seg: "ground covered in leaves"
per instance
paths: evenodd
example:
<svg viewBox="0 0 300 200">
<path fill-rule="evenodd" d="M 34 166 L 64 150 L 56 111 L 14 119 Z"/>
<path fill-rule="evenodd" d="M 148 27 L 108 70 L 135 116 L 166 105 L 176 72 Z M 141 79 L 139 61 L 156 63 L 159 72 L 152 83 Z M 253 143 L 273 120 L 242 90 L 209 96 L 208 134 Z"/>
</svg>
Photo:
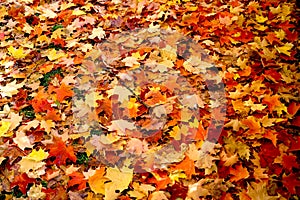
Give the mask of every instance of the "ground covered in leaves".
<svg viewBox="0 0 300 200">
<path fill-rule="evenodd" d="M 299 67 L 300 52 L 299 45 L 299 9 L 295 0 L 230 1 L 148 0 L 125 1 L 117 0 L 109 1 L 75 0 L 46 2 L 42 0 L 3 0 L 0 4 L 0 137 L 0 199 L 153 199 L 187 199 L 191 200 L 204 199 L 300 199 L 300 166 Z M 201 47 L 201 53 L 197 51 L 197 46 Z"/>
</svg>

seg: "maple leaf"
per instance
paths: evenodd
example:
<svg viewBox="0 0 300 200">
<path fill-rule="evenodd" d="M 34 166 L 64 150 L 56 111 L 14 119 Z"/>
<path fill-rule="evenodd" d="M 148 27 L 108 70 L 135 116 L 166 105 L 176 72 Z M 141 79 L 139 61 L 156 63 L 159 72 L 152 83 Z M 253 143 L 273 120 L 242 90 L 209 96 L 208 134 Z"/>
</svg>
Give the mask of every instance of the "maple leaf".
<svg viewBox="0 0 300 200">
<path fill-rule="evenodd" d="M 8 49 L 9 54 L 15 58 L 17 59 L 21 59 L 26 57 L 27 55 L 28 54 L 24 53 L 23 48 L 21 47 L 18 49 L 13 48 L 15 47 L 10 46 Z"/>
<path fill-rule="evenodd" d="M 58 52 L 54 49 L 50 49 L 52 50 L 48 50 L 45 54 L 45 56 L 47 56 L 50 61 L 52 61 L 56 60 L 60 58 L 67 57 L 65 53 L 61 52 L 57 53 Z"/>
<path fill-rule="evenodd" d="M 114 168 L 108 167 L 110 168 L 107 168 L 105 177 L 112 181 L 105 184 L 105 200 L 112 200 L 118 197 L 123 190 L 127 189 L 129 185 L 132 180 L 133 176 L 133 170 L 125 167 L 120 170 L 118 168 Z"/>
<path fill-rule="evenodd" d="M 185 159 L 175 166 L 172 168 L 175 170 L 180 170 L 184 172 L 185 172 L 185 173 L 189 179 L 195 174 L 195 168 L 194 161 L 192 160 L 187 156 L 186 155 Z"/>
<path fill-rule="evenodd" d="M 102 168 L 96 170 L 95 174 L 93 176 L 89 177 L 88 182 L 90 187 L 93 192 L 97 194 L 97 193 L 104 194 L 105 194 L 105 183 L 108 179 L 104 177 L 105 172 L 105 168 L 104 167 L 100 167 Z"/>
<path fill-rule="evenodd" d="M 251 116 L 248 116 L 247 119 L 242 120 L 241 123 L 247 126 L 250 129 L 246 132 L 249 134 L 252 134 L 259 133 L 261 129 L 261 125 L 260 125 L 259 121 L 257 121 L 255 117 Z"/>
<path fill-rule="evenodd" d="M 300 108 L 300 104 L 293 101 L 293 102 L 290 103 L 287 110 L 289 114 L 291 114 L 293 116 L 297 113 Z"/>
<path fill-rule="evenodd" d="M 278 199 L 278 196 L 269 196 L 268 191 L 267 193 L 266 183 L 262 182 L 258 182 L 260 183 L 254 183 L 248 184 L 248 190 L 247 195 L 253 200 L 274 200 Z"/>
<path fill-rule="evenodd" d="M 49 154 L 42 149 L 39 149 L 37 152 L 35 149 L 26 157 L 29 159 L 36 161 L 41 161 L 47 158 Z"/>
<path fill-rule="evenodd" d="M 60 115 L 59 114 L 55 109 L 51 108 L 52 109 L 48 109 L 45 117 L 43 118 L 47 121 L 49 120 L 56 121 L 60 121 L 61 119 Z"/>
<path fill-rule="evenodd" d="M 53 139 L 53 144 L 48 145 L 49 153 L 49 157 L 55 157 L 54 163 L 60 166 L 60 165 L 64 165 L 66 164 L 66 160 L 69 159 L 74 162 L 76 162 L 77 159 L 74 153 L 73 147 L 71 146 L 66 146 L 66 145 L 62 140 L 61 138 L 55 137 Z"/>
<path fill-rule="evenodd" d="M 138 115 L 138 113 L 139 109 L 138 109 L 140 105 L 138 102 L 137 103 L 135 98 L 130 98 L 130 100 L 129 100 L 127 108 L 129 109 L 129 113 L 130 117 L 137 117 Z"/>
<path fill-rule="evenodd" d="M 171 183 L 171 179 L 170 178 L 166 172 L 152 172 L 152 173 L 154 177 L 151 178 L 147 181 L 150 183 L 154 183 L 156 185 L 156 189 L 158 190 L 165 189 L 168 185 L 169 184 Z"/>
<path fill-rule="evenodd" d="M 288 190 L 290 193 L 295 194 L 296 194 L 296 187 L 299 187 L 300 185 L 299 175 L 298 177 L 296 174 L 292 173 L 291 174 L 287 176 L 283 176 L 283 181 L 282 181 L 284 185 Z"/>
<path fill-rule="evenodd" d="M 294 45 L 291 43 L 287 43 L 283 46 L 279 47 L 275 46 L 276 50 L 280 53 L 284 54 L 288 56 L 291 56 L 291 52 L 289 52 L 293 47 Z"/>
<path fill-rule="evenodd" d="M 230 174 L 233 175 L 230 179 L 231 181 L 235 182 L 249 177 L 250 175 L 247 169 L 248 168 L 244 168 L 241 164 L 239 165 L 234 168 L 231 167 L 229 171 Z"/>
<path fill-rule="evenodd" d="M 24 86 L 25 82 L 20 82 L 22 83 L 17 84 L 17 82 L 15 79 L 14 81 L 9 83 L 4 86 L 1 85 L 0 88 L 0 93 L 3 98 L 6 97 L 11 97 L 19 92 L 18 89 L 22 88 Z"/>
<path fill-rule="evenodd" d="M 30 179 L 26 173 L 22 173 L 22 174 L 15 176 L 13 181 L 10 186 L 12 188 L 16 186 L 18 186 L 20 190 L 23 194 L 26 194 L 27 190 L 27 188 L 28 184 L 37 182 L 34 180 L 36 179 L 31 178 Z"/>
<path fill-rule="evenodd" d="M 97 39 L 101 39 L 105 37 L 105 31 L 100 27 L 96 28 L 95 27 L 92 31 L 92 35 L 91 35 L 87 38 L 93 39 L 97 37 L 99 38 Z"/>
<path fill-rule="evenodd" d="M 279 95 L 275 95 L 271 96 L 272 95 L 267 95 L 263 98 L 262 103 L 263 103 L 268 105 L 268 108 L 270 112 L 272 112 L 276 106 L 281 106 L 282 104 L 279 99 Z"/>
<path fill-rule="evenodd" d="M 248 160 L 250 156 L 250 150 L 249 146 L 244 143 L 240 141 L 236 141 L 236 139 L 234 137 L 230 136 L 229 138 L 225 138 L 224 141 L 226 143 L 225 145 L 225 149 L 232 155 L 234 155 L 236 153 L 242 158 L 246 159 Z"/>
<path fill-rule="evenodd" d="M 0 137 L 9 137 L 13 135 L 13 133 L 7 133 L 10 128 L 11 124 L 11 122 L 1 121 L 0 132 Z"/>
<path fill-rule="evenodd" d="M 292 155 L 285 155 L 282 157 L 282 161 L 283 167 L 289 171 L 293 170 L 291 169 L 293 168 L 297 168 L 295 169 L 299 168 L 299 163 L 298 165 L 296 158 L 297 160 L 297 157 Z"/>
<path fill-rule="evenodd" d="M 41 98 L 38 96 L 36 97 L 35 98 L 31 100 L 31 104 L 33 108 L 36 113 L 41 112 L 47 111 L 51 109 L 52 109 L 51 105 L 48 101 L 48 100 L 44 98 Z"/>
<path fill-rule="evenodd" d="M 27 194 L 30 199 L 45 199 L 46 195 L 43 191 L 42 193 L 42 187 L 44 187 L 40 184 L 38 185 L 34 184 L 34 185 L 30 187 L 29 192 L 28 190 Z"/>
<path fill-rule="evenodd" d="M 62 83 L 59 88 L 55 89 L 56 95 L 57 95 L 57 99 L 60 103 L 61 102 L 67 97 L 71 97 L 75 94 L 74 93 L 71 88 L 71 87 L 67 85 L 64 83 Z"/>
<path fill-rule="evenodd" d="M 82 190 L 86 188 L 86 185 L 87 181 L 85 179 L 84 175 L 82 173 L 78 172 L 74 172 L 71 174 L 69 174 L 69 177 L 72 179 L 68 181 L 68 187 L 72 187 L 73 186 L 78 185 L 78 190 Z"/>
<path fill-rule="evenodd" d="M 26 148 L 31 148 L 33 147 L 33 143 L 32 145 L 31 142 L 28 136 L 22 131 L 18 131 L 16 134 L 16 136 L 17 137 L 13 138 L 14 143 L 16 143 L 20 149 L 24 150 Z"/>
</svg>

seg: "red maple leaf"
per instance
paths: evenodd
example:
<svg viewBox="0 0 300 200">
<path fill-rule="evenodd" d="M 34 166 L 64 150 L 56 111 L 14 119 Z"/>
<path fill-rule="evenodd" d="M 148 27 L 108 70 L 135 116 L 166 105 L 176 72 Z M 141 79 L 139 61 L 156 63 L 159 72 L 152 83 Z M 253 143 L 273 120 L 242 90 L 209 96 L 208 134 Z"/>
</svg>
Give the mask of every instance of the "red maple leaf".
<svg viewBox="0 0 300 200">
<path fill-rule="evenodd" d="M 12 188 L 16 186 L 18 186 L 20 190 L 23 194 L 26 194 L 27 190 L 27 187 L 29 183 L 34 183 L 35 181 L 35 179 L 31 178 L 30 179 L 26 173 L 22 173 L 24 174 L 21 174 L 15 177 L 13 182 L 11 183 L 10 187 Z"/>
<path fill-rule="evenodd" d="M 281 161 L 283 161 L 282 163 L 283 167 L 289 171 L 291 171 L 293 167 L 296 168 L 300 167 L 299 166 L 299 164 L 297 162 L 297 157 L 293 155 L 284 155 L 282 159 L 284 159 Z"/>
<path fill-rule="evenodd" d="M 78 185 L 78 190 L 82 190 L 86 188 L 86 184 L 87 180 L 86 182 L 84 175 L 82 173 L 76 172 L 74 172 L 68 176 L 72 177 L 71 178 L 71 180 L 69 180 L 68 185 L 68 187 L 72 187 L 73 186 Z"/>
<path fill-rule="evenodd" d="M 53 144 L 48 145 L 49 153 L 49 157 L 55 157 L 54 163 L 60 166 L 60 165 L 64 165 L 66 164 L 66 160 L 69 159 L 74 162 L 76 162 L 77 159 L 74 153 L 73 147 L 71 146 L 66 146 L 66 145 L 62 140 L 61 138 L 55 137 L 53 139 Z"/>
<path fill-rule="evenodd" d="M 299 176 L 295 174 L 291 173 L 290 175 L 286 176 L 283 177 L 283 181 L 282 181 L 284 185 L 288 190 L 290 193 L 295 194 L 296 194 L 296 187 L 299 187 L 300 185 L 300 183 Z"/>
<path fill-rule="evenodd" d="M 267 142 L 261 146 L 261 152 L 259 153 L 260 159 L 261 167 L 264 167 L 263 168 L 273 163 L 274 159 L 279 155 L 280 155 L 279 149 L 275 147 L 271 142 Z"/>
</svg>

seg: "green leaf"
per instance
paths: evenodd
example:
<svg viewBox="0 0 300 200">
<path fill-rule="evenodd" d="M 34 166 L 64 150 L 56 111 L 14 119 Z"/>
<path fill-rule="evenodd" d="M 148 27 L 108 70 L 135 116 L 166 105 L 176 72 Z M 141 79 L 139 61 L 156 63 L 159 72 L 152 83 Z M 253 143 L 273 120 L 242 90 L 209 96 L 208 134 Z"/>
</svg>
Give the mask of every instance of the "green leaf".
<svg viewBox="0 0 300 200">
<path fill-rule="evenodd" d="M 59 24 L 53 26 L 51 31 L 53 32 L 58 29 L 63 28 L 63 25 Z"/>
</svg>

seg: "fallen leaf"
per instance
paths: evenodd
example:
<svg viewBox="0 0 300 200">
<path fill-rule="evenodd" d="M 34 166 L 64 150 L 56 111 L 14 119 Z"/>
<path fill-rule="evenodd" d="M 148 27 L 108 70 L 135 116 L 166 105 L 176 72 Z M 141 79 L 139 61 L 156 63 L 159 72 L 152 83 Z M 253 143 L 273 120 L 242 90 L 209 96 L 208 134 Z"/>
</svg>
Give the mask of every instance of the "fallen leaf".
<svg viewBox="0 0 300 200">
<path fill-rule="evenodd" d="M 239 165 L 238 165 L 234 168 L 231 167 L 229 173 L 232 175 L 230 179 L 231 181 L 236 182 L 240 180 L 248 178 L 250 175 L 246 167 L 245 169 L 241 164 Z"/>
</svg>

